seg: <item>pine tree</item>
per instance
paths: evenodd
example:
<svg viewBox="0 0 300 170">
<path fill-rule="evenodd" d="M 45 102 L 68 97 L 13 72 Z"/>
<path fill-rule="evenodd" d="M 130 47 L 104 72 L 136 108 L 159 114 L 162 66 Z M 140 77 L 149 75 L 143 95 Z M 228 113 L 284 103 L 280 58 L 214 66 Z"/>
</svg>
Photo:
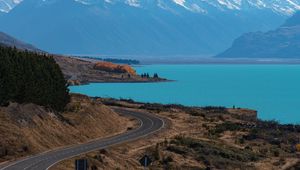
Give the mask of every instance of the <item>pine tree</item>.
<svg viewBox="0 0 300 170">
<path fill-rule="evenodd" d="M 56 63 L 52 56 L 41 55 L 36 53 L 25 51 L 20 51 L 15 48 L 0 47 L 0 104 L 2 105 L 10 101 L 12 102 L 25 103 L 33 103 L 44 106 L 60 111 L 64 109 L 65 105 L 69 102 L 69 93 L 66 82 L 62 73 L 59 67 Z"/>
</svg>

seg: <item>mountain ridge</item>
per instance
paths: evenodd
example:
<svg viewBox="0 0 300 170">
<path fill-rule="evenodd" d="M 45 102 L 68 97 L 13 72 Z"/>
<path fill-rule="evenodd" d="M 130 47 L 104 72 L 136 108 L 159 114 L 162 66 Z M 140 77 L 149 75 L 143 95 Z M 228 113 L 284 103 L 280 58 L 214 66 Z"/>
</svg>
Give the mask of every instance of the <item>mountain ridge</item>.
<svg viewBox="0 0 300 170">
<path fill-rule="evenodd" d="M 2 32 L 0 32 L 0 46 L 16 47 L 17 48 L 21 50 L 26 50 L 31 51 L 40 52 L 42 51 L 38 49 L 32 45 L 21 41 L 14 38 L 9 35 L 6 34 Z"/>
<path fill-rule="evenodd" d="M 78 3 L 85 5 L 91 5 L 103 3 L 108 4 L 115 4 L 122 3 L 133 7 L 142 8 L 147 8 L 147 6 L 155 5 L 156 6 L 166 10 L 172 9 L 168 6 L 176 5 L 181 7 L 192 12 L 206 13 L 210 10 L 206 9 L 210 6 L 215 8 L 219 8 L 221 10 L 243 10 L 253 8 L 257 8 L 262 9 L 264 8 L 273 10 L 275 12 L 280 13 L 284 15 L 292 15 L 296 10 L 300 10 L 300 0 L 294 0 L 273 1 L 261 0 L 260 1 L 254 0 L 242 0 L 238 1 L 234 0 L 229 0 L 225 1 L 221 0 L 216 0 L 212 1 L 206 0 L 199 1 L 195 0 L 157 0 L 153 1 L 145 0 L 144 1 L 138 0 L 72 0 Z M 0 0 L 0 11 L 7 13 L 24 1 L 28 0 Z M 48 3 L 56 0 L 43 0 L 44 3 Z"/>
<path fill-rule="evenodd" d="M 290 18 L 289 17 L 281 27 L 285 27 L 292 26 L 300 25 L 300 12 L 296 12 L 298 13 L 294 13 L 296 14 Z"/>
<path fill-rule="evenodd" d="M 39 48 L 52 53 L 63 54 L 85 54 L 120 55 L 156 56 L 179 55 L 196 55 L 207 56 L 215 54 L 228 48 L 234 39 L 245 32 L 260 30 L 265 31 L 282 24 L 287 15 L 277 13 L 270 9 L 251 8 L 243 10 L 224 5 L 220 5 L 220 1 L 200 1 L 192 0 L 186 1 L 180 0 L 173 1 L 169 0 L 141 1 L 116 1 L 98 0 L 82 1 L 66 0 L 62 1 L 54 0 L 25 0 L 8 13 L 0 17 L 0 22 L 5 24 L 0 25 L 0 30 L 8 33 L 19 39 L 33 44 Z M 206 5 L 205 7 L 209 12 L 202 11 L 193 4 Z M 190 11 L 192 7 L 199 11 Z M 296 11 L 296 7 L 289 7 Z M 291 1 L 299 3 L 297 0 Z"/>
<path fill-rule="evenodd" d="M 215 57 L 228 58 L 300 58 L 300 11 L 292 17 L 287 20 L 283 25 L 276 29 L 271 31 L 265 32 L 252 32 L 244 34 L 235 40 L 230 48 L 226 50 L 222 53 Z"/>
</svg>

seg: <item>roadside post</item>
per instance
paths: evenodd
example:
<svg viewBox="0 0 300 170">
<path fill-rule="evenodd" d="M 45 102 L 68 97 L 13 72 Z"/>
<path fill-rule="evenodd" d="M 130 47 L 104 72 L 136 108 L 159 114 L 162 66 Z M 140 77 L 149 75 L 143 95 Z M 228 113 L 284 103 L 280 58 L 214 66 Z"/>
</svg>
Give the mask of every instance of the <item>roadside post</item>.
<svg viewBox="0 0 300 170">
<path fill-rule="evenodd" d="M 152 162 L 151 158 L 147 155 L 144 155 L 139 161 L 142 166 L 144 166 L 144 169 L 146 170 L 146 169 Z"/>
<path fill-rule="evenodd" d="M 89 166 L 88 168 L 88 163 L 87 159 L 77 159 L 79 160 L 75 160 L 75 170 L 88 170 Z"/>
</svg>

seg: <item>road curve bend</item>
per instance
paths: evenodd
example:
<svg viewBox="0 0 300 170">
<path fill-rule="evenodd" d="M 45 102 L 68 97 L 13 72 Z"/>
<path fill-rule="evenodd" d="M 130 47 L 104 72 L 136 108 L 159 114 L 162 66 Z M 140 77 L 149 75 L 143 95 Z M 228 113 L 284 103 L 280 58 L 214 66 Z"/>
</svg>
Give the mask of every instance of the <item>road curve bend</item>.
<svg viewBox="0 0 300 170">
<path fill-rule="evenodd" d="M 0 170 L 48 170 L 57 163 L 63 160 L 67 159 L 86 153 L 100 149 L 106 148 L 110 146 L 127 142 L 141 138 L 156 132 L 160 130 L 164 127 L 164 121 L 152 114 L 135 111 L 130 111 L 122 109 L 115 109 L 115 111 L 123 115 L 134 117 L 140 121 L 140 126 L 136 129 L 127 132 L 116 136 L 96 140 L 86 143 L 68 147 L 40 154 L 33 156 L 14 162 L 13 162 L 2 168 Z"/>
</svg>

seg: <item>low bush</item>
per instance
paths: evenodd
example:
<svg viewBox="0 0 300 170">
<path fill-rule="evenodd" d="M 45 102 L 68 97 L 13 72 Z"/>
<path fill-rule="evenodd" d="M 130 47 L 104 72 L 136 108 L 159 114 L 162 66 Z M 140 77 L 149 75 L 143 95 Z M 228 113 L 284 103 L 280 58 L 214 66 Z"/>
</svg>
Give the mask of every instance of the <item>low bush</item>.
<svg viewBox="0 0 300 170">
<path fill-rule="evenodd" d="M 241 125 L 235 123 L 229 122 L 224 122 L 224 123 L 216 125 L 216 127 L 214 129 L 210 130 L 210 134 L 214 135 L 218 135 L 226 131 L 237 131 L 242 129 Z"/>
</svg>

